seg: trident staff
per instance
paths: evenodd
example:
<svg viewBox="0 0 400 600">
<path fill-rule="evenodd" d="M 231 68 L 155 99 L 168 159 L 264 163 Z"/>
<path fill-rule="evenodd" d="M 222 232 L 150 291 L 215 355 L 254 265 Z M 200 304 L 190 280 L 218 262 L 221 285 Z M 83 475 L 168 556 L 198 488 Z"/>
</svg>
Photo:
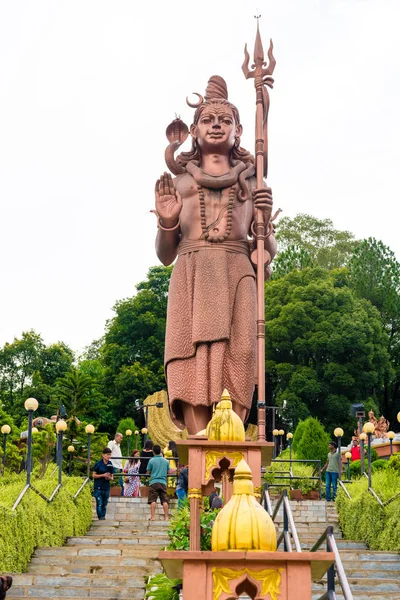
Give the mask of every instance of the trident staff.
<svg viewBox="0 0 400 600">
<path fill-rule="evenodd" d="M 259 19 L 261 15 L 257 15 L 257 29 L 252 70 L 249 69 L 250 56 L 245 45 L 245 58 L 242 69 L 246 79 L 254 79 L 256 94 L 256 139 L 255 144 L 257 188 L 265 187 L 264 180 L 267 176 L 268 164 L 268 134 L 267 127 L 268 123 L 269 97 L 267 86 L 272 88 L 274 80 L 272 76 L 276 63 L 273 53 L 273 45 L 271 39 L 268 54 L 269 64 L 266 68 L 263 47 L 259 30 Z M 252 259 L 257 266 L 257 376 L 258 398 L 258 440 L 265 441 L 265 321 L 264 288 L 265 279 L 263 266 L 271 261 L 271 257 L 265 249 L 265 240 L 272 231 L 271 218 L 271 208 L 265 220 L 262 209 L 257 209 L 255 226 L 256 250 Z"/>
</svg>

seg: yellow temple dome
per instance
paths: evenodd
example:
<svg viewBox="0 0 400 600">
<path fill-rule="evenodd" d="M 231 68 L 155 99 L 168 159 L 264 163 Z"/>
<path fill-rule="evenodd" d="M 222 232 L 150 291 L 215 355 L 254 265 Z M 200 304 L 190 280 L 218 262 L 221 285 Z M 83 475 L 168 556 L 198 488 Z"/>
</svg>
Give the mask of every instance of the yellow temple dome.
<svg viewBox="0 0 400 600">
<path fill-rule="evenodd" d="M 206 431 L 209 440 L 228 441 L 236 441 L 240 442 L 245 441 L 245 434 L 244 425 L 241 419 L 233 410 L 229 392 L 225 389 L 222 394 L 221 401 L 216 405 L 214 413 L 210 421 L 207 426 Z"/>
<path fill-rule="evenodd" d="M 270 516 L 258 502 L 254 496 L 254 489 L 251 470 L 245 461 L 241 460 L 235 470 L 233 486 L 233 495 L 224 508 L 218 514 L 212 529 L 212 551 L 276 551 L 277 544 L 275 527 Z"/>
</svg>

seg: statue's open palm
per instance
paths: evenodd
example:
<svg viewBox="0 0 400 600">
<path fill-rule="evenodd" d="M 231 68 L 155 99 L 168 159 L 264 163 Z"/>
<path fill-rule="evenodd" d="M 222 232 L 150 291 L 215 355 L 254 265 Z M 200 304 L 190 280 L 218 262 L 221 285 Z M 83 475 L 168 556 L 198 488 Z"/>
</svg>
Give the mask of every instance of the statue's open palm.
<svg viewBox="0 0 400 600">
<path fill-rule="evenodd" d="M 182 199 L 178 191 L 176 192 L 173 184 L 171 175 L 165 172 L 156 183 L 155 187 L 156 207 L 157 214 L 161 222 L 164 227 L 173 227 L 177 224 L 182 207 Z"/>
</svg>

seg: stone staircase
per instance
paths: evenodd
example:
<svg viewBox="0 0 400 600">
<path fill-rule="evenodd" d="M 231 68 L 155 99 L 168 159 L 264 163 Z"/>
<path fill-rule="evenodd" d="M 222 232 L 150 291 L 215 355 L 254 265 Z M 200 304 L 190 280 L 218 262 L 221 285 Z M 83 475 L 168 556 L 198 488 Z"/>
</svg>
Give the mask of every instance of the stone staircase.
<svg viewBox="0 0 400 600">
<path fill-rule="evenodd" d="M 106 521 L 95 520 L 86 536 L 70 538 L 64 547 L 37 549 L 26 573 L 14 576 L 14 584 L 7 596 L 14 599 L 39 598 L 60 598 L 77 600 L 94 598 L 144 600 L 144 576 L 161 572 L 162 568 L 157 559 L 158 551 L 169 543 L 167 534 L 168 524 L 161 520 L 162 510 L 157 508 L 156 522 L 148 522 L 149 510 L 145 499 L 110 498 Z M 338 519 L 334 504 L 323 501 L 290 502 L 301 544 L 304 550 L 310 549 L 329 524 L 334 527 L 335 538 L 348 579 L 355 600 L 400 600 L 400 555 L 395 553 L 369 551 L 363 543 L 343 540 L 338 524 Z M 313 583 L 313 600 L 318 600 L 326 590 L 326 580 Z M 336 592 L 338 599 L 343 598 L 338 582 Z M 281 513 L 276 520 L 281 524 L 283 518 Z M 176 507 L 176 501 L 171 501 L 171 508 Z"/>
<path fill-rule="evenodd" d="M 339 526 L 335 504 L 322 501 L 306 501 L 296 502 L 290 501 L 291 507 L 302 548 L 307 551 L 315 544 L 328 525 L 333 526 L 335 539 L 354 599 L 385 600 L 400 600 L 400 553 L 370 551 L 364 543 L 343 539 Z M 313 600 L 318 600 L 326 590 L 326 575 L 323 580 L 313 583 Z M 339 582 L 336 580 L 336 595 L 339 600 L 343 598 Z M 283 518 L 281 513 L 278 517 L 278 522 L 282 522 Z M 320 550 L 325 550 L 325 546 L 321 546 Z"/>
<path fill-rule="evenodd" d="M 159 550 L 169 543 L 167 532 L 169 524 L 161 519 L 162 509 L 158 505 L 155 522 L 148 521 L 149 511 L 146 498 L 115 498 L 111 497 L 108 505 L 106 521 L 99 521 L 94 517 L 92 525 L 86 536 L 70 538 L 64 547 L 37 548 L 26 574 L 15 575 L 13 585 L 6 598 L 58 598 L 78 600 L 92 598 L 115 600 L 123 599 L 140 600 L 144 598 L 144 576 L 162 572 L 161 564 L 156 560 Z M 171 501 L 170 508 L 176 507 L 176 501 Z"/>
</svg>

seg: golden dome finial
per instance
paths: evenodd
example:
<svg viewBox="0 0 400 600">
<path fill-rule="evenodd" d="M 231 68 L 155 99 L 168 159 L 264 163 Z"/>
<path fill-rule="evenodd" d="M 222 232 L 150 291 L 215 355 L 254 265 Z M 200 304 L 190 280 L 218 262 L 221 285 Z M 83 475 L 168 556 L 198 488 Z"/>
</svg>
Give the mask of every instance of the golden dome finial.
<svg viewBox="0 0 400 600">
<path fill-rule="evenodd" d="M 238 551 L 276 551 L 276 534 L 274 525 L 269 515 L 254 497 L 254 487 L 252 481 L 252 475 L 249 465 L 242 459 L 235 469 L 232 497 L 216 518 L 212 531 L 212 551 L 219 551 L 233 550 Z"/>
<path fill-rule="evenodd" d="M 230 441 L 245 441 L 245 432 L 243 423 L 239 416 L 233 411 L 231 398 L 227 389 L 224 389 L 220 402 L 216 404 L 214 413 L 210 421 L 207 426 L 206 432 L 209 440 Z"/>
</svg>

